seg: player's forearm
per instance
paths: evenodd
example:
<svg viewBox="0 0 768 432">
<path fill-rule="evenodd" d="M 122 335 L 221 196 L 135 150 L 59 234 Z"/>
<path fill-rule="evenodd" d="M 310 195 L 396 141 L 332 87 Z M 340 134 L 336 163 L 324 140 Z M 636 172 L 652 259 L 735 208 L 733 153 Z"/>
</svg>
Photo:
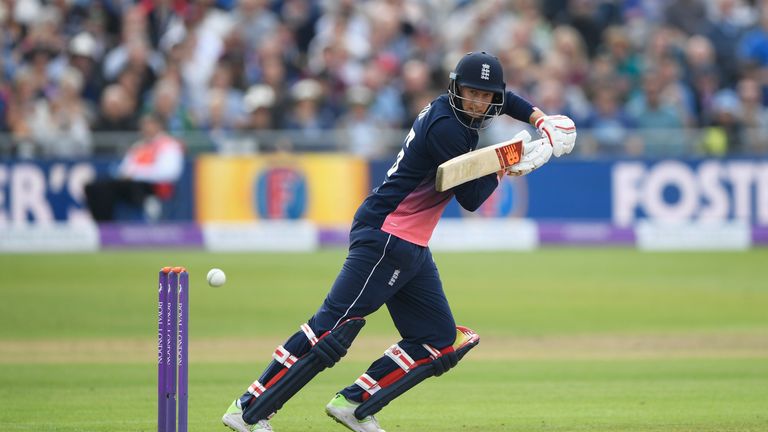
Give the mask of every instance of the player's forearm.
<svg viewBox="0 0 768 432">
<path fill-rule="evenodd" d="M 478 209 L 494 191 L 498 185 L 499 180 L 496 174 L 493 173 L 455 187 L 453 190 L 458 203 L 465 209 L 469 211 L 474 211 Z"/>
</svg>

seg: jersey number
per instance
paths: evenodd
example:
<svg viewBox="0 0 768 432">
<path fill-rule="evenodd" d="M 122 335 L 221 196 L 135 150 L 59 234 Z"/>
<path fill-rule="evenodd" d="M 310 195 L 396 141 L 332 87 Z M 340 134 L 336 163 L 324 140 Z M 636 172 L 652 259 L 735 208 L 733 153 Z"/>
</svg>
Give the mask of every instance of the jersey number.
<svg viewBox="0 0 768 432">
<path fill-rule="evenodd" d="M 409 147 L 410 142 L 415 138 L 415 132 L 413 128 L 411 128 L 410 131 L 406 137 L 405 142 L 403 147 L 397 155 L 396 160 L 391 168 L 387 172 L 387 177 L 391 177 L 397 170 L 402 159 L 403 159 L 405 150 Z"/>
<path fill-rule="evenodd" d="M 407 136 L 406 136 L 403 148 L 399 152 L 393 165 L 387 172 L 387 178 L 391 177 L 395 173 L 396 173 L 400 163 L 404 156 L 404 152 L 409 146 L 411 142 L 415 137 L 415 132 L 413 128 L 411 128 Z M 422 110 L 417 117 L 417 120 L 421 120 L 429 111 L 431 107 L 431 104 L 427 104 Z"/>
</svg>

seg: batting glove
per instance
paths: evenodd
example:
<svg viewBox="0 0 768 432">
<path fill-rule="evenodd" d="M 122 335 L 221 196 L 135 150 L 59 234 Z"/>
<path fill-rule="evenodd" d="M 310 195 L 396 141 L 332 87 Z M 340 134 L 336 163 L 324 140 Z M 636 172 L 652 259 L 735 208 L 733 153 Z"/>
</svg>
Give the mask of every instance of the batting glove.
<svg viewBox="0 0 768 432">
<path fill-rule="evenodd" d="M 575 144 L 575 140 L 577 135 L 575 125 L 572 119 L 563 115 L 554 115 L 550 116 L 545 116 L 541 117 L 536 121 L 535 126 L 539 131 L 543 138 L 547 138 L 553 149 L 553 154 L 557 157 L 571 152 Z"/>
<path fill-rule="evenodd" d="M 520 161 L 506 169 L 506 174 L 512 176 L 520 176 L 525 175 L 542 166 L 549 160 L 553 153 L 553 148 L 546 139 L 531 141 L 531 136 L 527 131 L 523 130 L 517 134 L 514 138 L 523 140 L 523 154 Z"/>
</svg>

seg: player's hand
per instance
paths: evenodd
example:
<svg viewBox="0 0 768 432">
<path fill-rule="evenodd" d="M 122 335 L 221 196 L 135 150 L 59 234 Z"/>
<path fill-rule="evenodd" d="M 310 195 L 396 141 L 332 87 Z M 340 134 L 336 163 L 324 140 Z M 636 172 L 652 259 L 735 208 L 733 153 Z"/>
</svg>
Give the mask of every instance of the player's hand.
<svg viewBox="0 0 768 432">
<path fill-rule="evenodd" d="M 553 150 L 553 154 L 557 157 L 571 152 L 575 144 L 575 140 L 577 135 L 575 125 L 572 119 L 563 115 L 541 116 L 536 122 L 535 126 L 539 131 L 543 137 L 548 139 Z"/>
<path fill-rule="evenodd" d="M 505 170 L 507 175 L 514 176 L 518 176 L 525 175 L 542 166 L 549 160 L 553 153 L 553 146 L 546 140 L 541 140 L 531 141 L 531 135 L 526 131 L 520 131 L 514 138 L 523 140 L 523 153 L 520 162 L 509 167 Z"/>
</svg>

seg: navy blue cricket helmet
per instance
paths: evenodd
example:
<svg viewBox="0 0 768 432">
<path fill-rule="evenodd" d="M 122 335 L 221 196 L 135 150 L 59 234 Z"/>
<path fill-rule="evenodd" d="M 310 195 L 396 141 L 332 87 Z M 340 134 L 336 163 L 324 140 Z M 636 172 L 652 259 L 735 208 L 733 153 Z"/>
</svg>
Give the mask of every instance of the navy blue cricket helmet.
<svg viewBox="0 0 768 432">
<path fill-rule="evenodd" d="M 504 104 L 506 86 L 503 76 L 503 69 L 498 58 L 483 51 L 481 52 L 469 52 L 459 61 L 454 70 L 449 76 L 450 80 L 448 91 L 450 104 L 458 119 L 466 126 L 473 129 L 482 129 L 488 126 L 495 117 L 501 114 Z M 466 87 L 490 92 L 494 94 L 492 101 L 484 115 L 479 118 L 473 117 L 470 112 L 463 108 L 463 101 L 467 99 L 459 95 L 459 87 Z"/>
</svg>

